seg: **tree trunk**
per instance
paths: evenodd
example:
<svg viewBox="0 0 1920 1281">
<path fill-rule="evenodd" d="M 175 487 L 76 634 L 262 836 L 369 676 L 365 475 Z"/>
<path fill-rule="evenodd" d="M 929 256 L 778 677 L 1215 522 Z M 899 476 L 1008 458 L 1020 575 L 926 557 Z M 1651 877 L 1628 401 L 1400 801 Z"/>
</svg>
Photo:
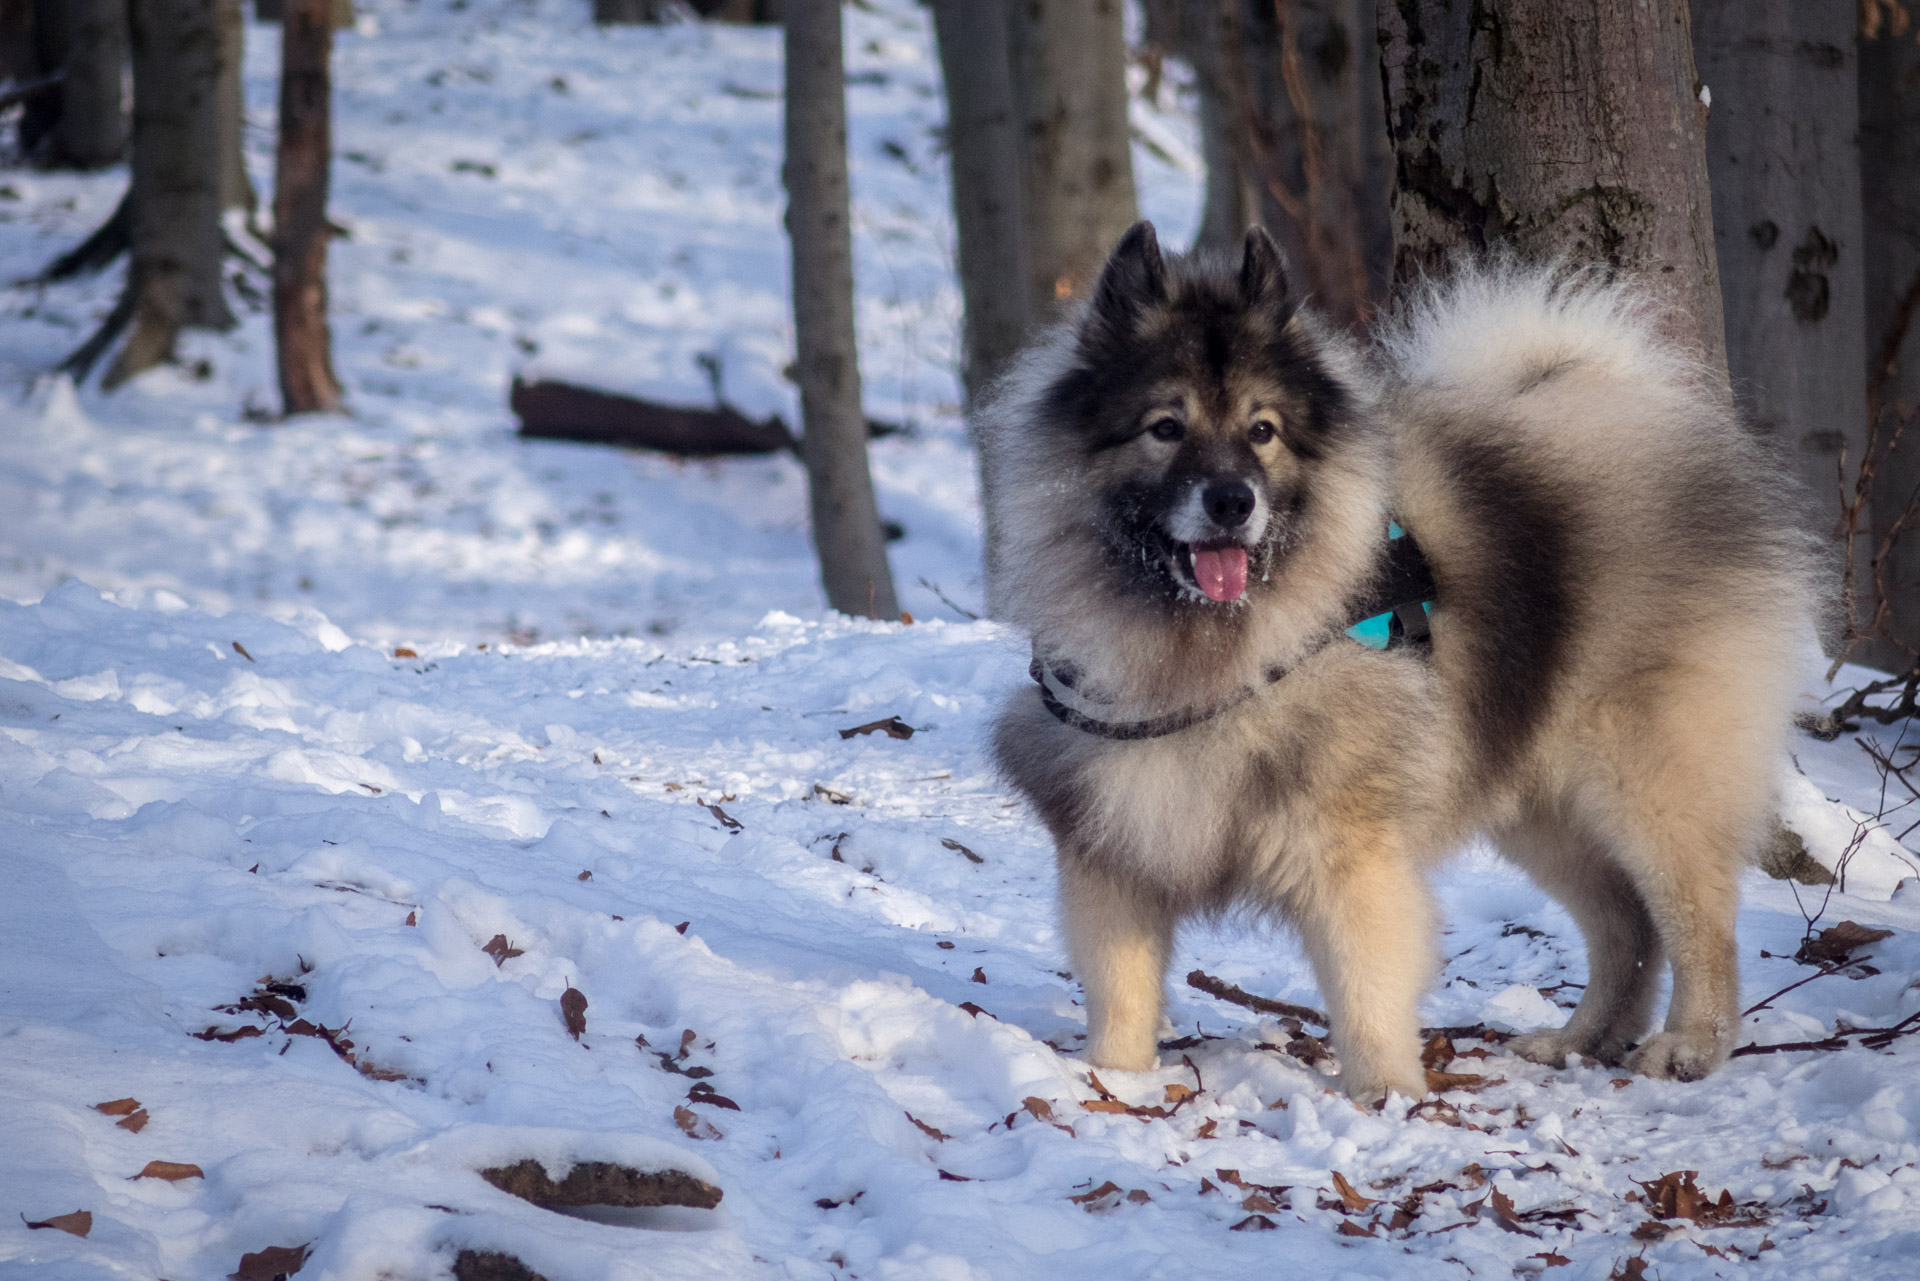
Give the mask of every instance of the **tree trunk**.
<svg viewBox="0 0 1920 1281">
<path fill-rule="evenodd" d="M 65 33 L 64 77 L 59 89 L 58 119 L 51 132 L 52 149 L 46 162 L 63 167 L 97 169 L 120 162 L 125 156 L 129 135 L 129 121 L 123 81 L 128 55 L 127 11 L 125 0 L 65 0 L 63 18 Z"/>
<path fill-rule="evenodd" d="M 330 58 L 332 39 L 332 0 L 286 0 L 282 22 L 282 65 L 274 213 L 274 312 L 280 385 L 286 414 L 335 411 L 340 407 L 340 388 L 331 368 L 327 310 L 326 263 L 329 231 L 326 216 L 330 166 Z"/>
<path fill-rule="evenodd" d="M 134 84 L 132 260 L 120 311 L 131 319 L 134 330 L 102 383 L 109 388 L 171 356 L 181 327 L 229 328 L 234 322 L 221 290 L 223 240 L 220 219 L 217 106 L 218 39 L 215 0 L 131 0 L 129 7 Z"/>
<path fill-rule="evenodd" d="M 218 105 L 221 203 L 223 209 L 242 209 L 251 221 L 257 206 L 257 198 L 246 167 L 244 149 L 245 106 L 242 71 L 245 39 L 244 0 L 217 0 L 219 11 L 219 44 Z"/>
<path fill-rule="evenodd" d="M 1026 137 L 1022 172 L 1031 303 L 1036 319 L 1051 319 L 1064 301 L 1086 294 L 1118 239 L 1137 218 L 1127 108 L 1126 51 L 1121 0 L 1013 0 L 1009 28 L 1016 99 Z"/>
<path fill-rule="evenodd" d="M 1716 367 L 1724 367 L 1725 344 L 1705 152 L 1706 107 L 1698 95 L 1686 0 L 1476 0 L 1382 0 L 1379 10 L 1387 112 L 1395 148 L 1395 276 L 1407 282 L 1461 254 L 1507 243 L 1531 260 L 1601 261 L 1644 278 L 1673 308 L 1676 334 Z"/>
<path fill-rule="evenodd" d="M 1694 47 L 1699 73 L 1711 96 L 1706 148 L 1713 191 L 1715 239 L 1725 312 L 1728 362 L 1736 397 L 1801 480 L 1810 504 L 1807 528 L 1856 560 L 1845 571 L 1853 595 L 1864 609 L 1871 522 L 1864 504 L 1855 502 L 1855 480 L 1866 446 L 1866 356 L 1854 0 L 1693 0 Z"/>
<path fill-rule="evenodd" d="M 1920 320 L 1920 29 L 1920 12 L 1902 13 L 1904 24 L 1883 7 L 1863 24 L 1859 44 L 1860 157 L 1864 220 L 1863 259 L 1873 266 L 1865 275 L 1866 405 L 1874 436 L 1871 502 L 1872 543 L 1869 561 L 1879 613 L 1858 658 L 1897 672 L 1910 667 L 1920 647 L 1920 518 Z"/>
<path fill-rule="evenodd" d="M 1305 284 L 1320 310 L 1345 326 L 1361 328 L 1385 292 L 1392 261 L 1392 234 L 1388 198 L 1391 153 L 1382 106 L 1373 0 L 1254 0 L 1243 5 L 1236 32 L 1247 69 L 1247 109 L 1259 216 L 1287 254 L 1293 277 Z"/>
<path fill-rule="evenodd" d="M 791 244 L 797 366 L 814 540 L 829 603 L 841 612 L 889 619 L 898 612 L 870 475 L 856 346 L 840 0 L 789 0 L 785 7 L 785 177 L 790 199 L 786 222 Z"/>
<path fill-rule="evenodd" d="M 1005 0 L 934 0 L 933 8 L 948 105 L 947 133 L 958 244 L 958 264 L 965 310 L 965 385 L 969 402 L 977 402 L 985 386 L 1000 373 L 1023 342 L 1031 320 L 1020 181 L 1021 137 L 1015 113 Z"/>
</svg>

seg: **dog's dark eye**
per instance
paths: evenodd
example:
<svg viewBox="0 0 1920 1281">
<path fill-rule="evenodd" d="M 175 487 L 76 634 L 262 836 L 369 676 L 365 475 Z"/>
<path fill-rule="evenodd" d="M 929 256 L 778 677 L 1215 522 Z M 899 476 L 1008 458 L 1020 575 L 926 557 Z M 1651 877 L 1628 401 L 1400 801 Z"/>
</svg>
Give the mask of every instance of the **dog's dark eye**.
<svg viewBox="0 0 1920 1281">
<path fill-rule="evenodd" d="M 1155 420 L 1148 428 L 1149 433 L 1155 438 L 1162 441 L 1173 442 L 1181 440 L 1184 435 L 1184 426 L 1177 419 L 1166 417 Z"/>
<path fill-rule="evenodd" d="M 1274 425 L 1270 422 L 1265 420 L 1260 420 L 1253 423 L 1248 430 L 1248 438 L 1253 445 L 1263 445 L 1274 439 L 1276 432 Z"/>
</svg>

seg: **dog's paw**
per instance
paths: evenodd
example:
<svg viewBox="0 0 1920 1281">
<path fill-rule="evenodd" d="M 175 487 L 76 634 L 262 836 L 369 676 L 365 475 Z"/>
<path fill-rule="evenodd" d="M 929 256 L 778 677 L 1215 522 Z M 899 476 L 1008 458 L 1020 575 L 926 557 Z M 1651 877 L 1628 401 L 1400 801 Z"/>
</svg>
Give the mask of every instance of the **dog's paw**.
<svg viewBox="0 0 1920 1281">
<path fill-rule="evenodd" d="M 1516 1036 L 1508 1041 L 1506 1047 L 1510 1052 L 1527 1061 L 1555 1068 L 1563 1068 L 1568 1054 L 1580 1055 L 1589 1052 L 1585 1038 L 1561 1028 L 1537 1031 Z"/>
<path fill-rule="evenodd" d="M 1155 1041 L 1127 1043 L 1117 1036 L 1088 1042 L 1083 1055 L 1084 1061 L 1092 1067 L 1119 1071 L 1142 1072 L 1151 1071 L 1160 1065 Z"/>
<path fill-rule="evenodd" d="M 1626 1062 L 1631 1070 L 1650 1077 L 1683 1081 L 1701 1081 L 1728 1058 L 1730 1047 L 1725 1040 L 1708 1031 L 1662 1031 L 1649 1037 L 1634 1050 Z"/>
<path fill-rule="evenodd" d="M 1338 1080 L 1341 1089 L 1352 1101 L 1364 1107 L 1377 1109 L 1382 1106 L 1389 1094 L 1398 1094 L 1412 1103 L 1424 1099 L 1428 1091 L 1424 1072 L 1416 1062 L 1410 1071 L 1394 1072 L 1350 1072 L 1343 1070 Z"/>
</svg>

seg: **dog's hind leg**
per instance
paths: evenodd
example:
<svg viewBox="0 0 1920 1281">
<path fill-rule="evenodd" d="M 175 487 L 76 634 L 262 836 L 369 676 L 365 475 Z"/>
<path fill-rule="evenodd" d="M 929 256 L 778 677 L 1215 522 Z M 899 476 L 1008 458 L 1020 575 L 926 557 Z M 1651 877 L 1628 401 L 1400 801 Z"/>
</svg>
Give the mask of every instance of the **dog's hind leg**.
<svg viewBox="0 0 1920 1281">
<path fill-rule="evenodd" d="M 1576 1010 L 1564 1027 L 1518 1036 L 1508 1046 L 1514 1053 L 1536 1062 L 1560 1067 L 1569 1053 L 1589 1056 L 1617 1065 L 1649 1026 L 1663 955 L 1657 927 L 1633 881 L 1603 846 L 1557 819 L 1543 817 L 1501 834 L 1498 842 L 1503 852 L 1565 906 L 1583 933 L 1588 953 L 1588 983 Z"/>
<path fill-rule="evenodd" d="M 1334 1044 L 1341 1065 L 1340 1086 L 1354 1101 L 1374 1105 L 1391 1091 L 1416 1100 L 1427 1094 L 1425 1074 L 1419 1059 L 1418 1004 L 1436 969 L 1432 907 L 1427 886 L 1417 867 L 1395 847 L 1339 855 L 1285 897 L 1288 914 L 1303 941 L 1329 1009 Z"/>
<path fill-rule="evenodd" d="M 1061 903 L 1070 957 L 1085 992 L 1088 1029 L 1085 1057 L 1096 1066 L 1133 1071 L 1151 1070 L 1158 1062 L 1157 1040 L 1164 999 L 1164 977 L 1171 950 L 1174 915 L 1167 905 L 1121 882 L 1063 849 L 1059 857 Z"/>
</svg>

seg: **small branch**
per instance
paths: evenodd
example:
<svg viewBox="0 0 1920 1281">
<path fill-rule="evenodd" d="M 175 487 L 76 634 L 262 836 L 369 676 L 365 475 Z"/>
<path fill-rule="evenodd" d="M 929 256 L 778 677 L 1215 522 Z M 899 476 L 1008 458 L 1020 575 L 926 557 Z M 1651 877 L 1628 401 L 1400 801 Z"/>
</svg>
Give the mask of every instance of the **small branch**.
<svg viewBox="0 0 1920 1281">
<path fill-rule="evenodd" d="M 1849 1038 L 1860 1038 L 1859 1044 L 1866 1048 L 1881 1049 L 1899 1037 L 1920 1032 L 1920 1012 L 1915 1012 L 1891 1027 L 1850 1029 L 1821 1040 L 1770 1044 L 1751 1044 L 1734 1049 L 1729 1057 L 1741 1057 L 1765 1054 L 1808 1051 L 1825 1051 L 1849 1048 L 1852 1043 Z"/>
<path fill-rule="evenodd" d="M 933 592 L 936 597 L 949 608 L 966 619 L 972 621 L 979 621 L 982 616 L 961 606 L 946 595 L 939 585 L 922 576 L 918 580 L 920 585 Z"/>
<path fill-rule="evenodd" d="M 1751 1007 L 1743 1011 L 1741 1017 L 1751 1015 L 1770 1006 L 1773 1001 L 1786 994 L 1818 979 L 1841 971 L 1842 966 L 1825 967 L 1818 972 L 1795 982 L 1766 997 Z"/>
<path fill-rule="evenodd" d="M 1323 1027 L 1331 1027 L 1328 1015 L 1314 1008 L 1251 994 L 1236 986 L 1198 969 L 1189 973 L 1186 980 L 1189 986 L 1222 1000 L 1262 1013 L 1291 1018 Z"/>
<path fill-rule="evenodd" d="M 93 367 L 131 322 L 136 311 L 137 293 L 130 279 L 112 310 L 94 334 L 57 366 L 57 371 L 69 374 L 76 384 L 84 382 Z"/>
</svg>

